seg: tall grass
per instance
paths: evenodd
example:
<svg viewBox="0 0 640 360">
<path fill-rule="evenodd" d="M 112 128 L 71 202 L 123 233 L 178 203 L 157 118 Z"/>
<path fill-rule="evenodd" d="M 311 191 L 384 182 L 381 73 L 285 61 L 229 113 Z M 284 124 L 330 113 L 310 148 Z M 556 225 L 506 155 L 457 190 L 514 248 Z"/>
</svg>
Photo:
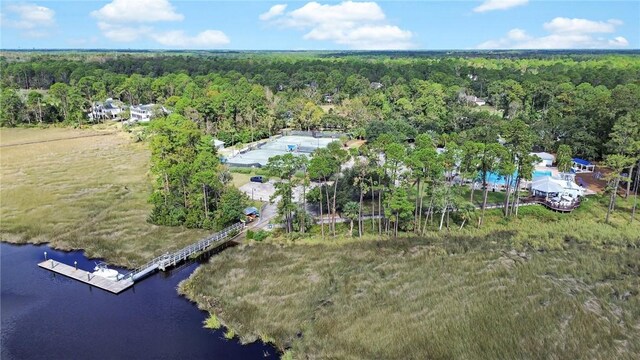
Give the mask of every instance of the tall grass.
<svg viewBox="0 0 640 360">
<path fill-rule="evenodd" d="M 89 256 L 105 258 L 113 263 L 124 266 L 135 266 L 163 252 L 181 247 L 205 235 L 205 232 L 190 229 L 161 227 L 146 222 L 150 207 L 147 201 L 152 180 L 148 174 L 150 153 L 143 143 L 134 143 L 126 133 L 115 133 L 93 137 L 80 137 L 97 133 L 91 130 L 57 129 L 0 129 L 0 136 L 3 145 L 21 143 L 29 144 L 0 148 L 1 169 L 0 210 L 0 240 L 15 243 L 33 243 L 48 242 L 56 248 L 65 249 L 83 248 Z"/>
<path fill-rule="evenodd" d="M 445 238 L 449 244 L 469 244 L 467 248 L 423 239 L 388 241 L 349 242 L 342 246 L 314 245 L 305 246 L 257 243 L 228 250 L 215 257 L 180 286 L 180 291 L 217 316 L 244 341 L 252 341 L 260 337 L 270 339 L 282 350 L 287 350 L 295 358 L 373 358 L 396 359 L 453 358 L 513 359 L 532 358 L 576 359 L 630 359 L 640 357 L 640 251 L 636 248 L 620 251 L 602 250 L 575 243 L 560 251 L 536 251 L 516 252 L 481 238 L 461 236 Z"/>
</svg>

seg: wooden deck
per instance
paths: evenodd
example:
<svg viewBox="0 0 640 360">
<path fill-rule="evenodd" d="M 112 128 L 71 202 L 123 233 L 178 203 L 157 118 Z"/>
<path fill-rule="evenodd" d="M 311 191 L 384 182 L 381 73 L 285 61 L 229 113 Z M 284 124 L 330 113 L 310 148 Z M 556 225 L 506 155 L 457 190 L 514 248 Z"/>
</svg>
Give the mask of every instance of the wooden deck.
<svg viewBox="0 0 640 360">
<path fill-rule="evenodd" d="M 38 264 L 39 267 L 84 283 L 112 293 L 117 294 L 131 287 L 135 283 L 130 279 L 125 279 L 118 281 L 111 280 L 98 276 L 92 275 L 92 273 L 79 269 L 76 270 L 75 267 L 64 264 L 54 260 L 47 260 Z"/>
<path fill-rule="evenodd" d="M 569 213 L 571 212 L 580 206 L 580 201 L 573 202 L 568 205 L 561 205 L 557 203 L 554 203 L 544 198 L 531 197 L 520 200 L 525 204 L 527 203 L 530 204 L 539 204 L 544 206 L 550 209 L 558 212 Z"/>
</svg>

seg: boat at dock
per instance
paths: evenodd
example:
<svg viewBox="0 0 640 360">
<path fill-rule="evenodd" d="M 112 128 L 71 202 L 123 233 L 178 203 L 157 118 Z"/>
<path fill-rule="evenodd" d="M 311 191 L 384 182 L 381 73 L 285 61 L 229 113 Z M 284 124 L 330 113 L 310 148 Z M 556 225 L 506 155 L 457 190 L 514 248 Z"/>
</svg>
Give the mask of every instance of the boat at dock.
<svg viewBox="0 0 640 360">
<path fill-rule="evenodd" d="M 108 268 L 106 263 L 102 262 L 98 263 L 97 263 L 92 274 L 93 275 L 102 277 L 110 280 L 117 281 L 120 274 L 117 270 L 111 269 Z"/>
</svg>

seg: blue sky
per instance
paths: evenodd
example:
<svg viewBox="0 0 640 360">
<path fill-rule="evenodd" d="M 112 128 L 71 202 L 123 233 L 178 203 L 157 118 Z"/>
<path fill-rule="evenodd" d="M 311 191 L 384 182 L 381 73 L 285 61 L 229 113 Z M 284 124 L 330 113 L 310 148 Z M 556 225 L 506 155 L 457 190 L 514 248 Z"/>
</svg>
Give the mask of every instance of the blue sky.
<svg viewBox="0 0 640 360">
<path fill-rule="evenodd" d="M 411 1 L 220 1 L 142 0 L 80 1 L 21 1 L 3 0 L 0 6 L 1 24 L 0 46 L 4 49 L 61 48 L 146 49 L 234 49 L 257 50 L 428 49 L 488 49 L 541 48 L 584 49 L 591 48 L 640 49 L 640 1 L 561 1 L 545 0 Z"/>
</svg>

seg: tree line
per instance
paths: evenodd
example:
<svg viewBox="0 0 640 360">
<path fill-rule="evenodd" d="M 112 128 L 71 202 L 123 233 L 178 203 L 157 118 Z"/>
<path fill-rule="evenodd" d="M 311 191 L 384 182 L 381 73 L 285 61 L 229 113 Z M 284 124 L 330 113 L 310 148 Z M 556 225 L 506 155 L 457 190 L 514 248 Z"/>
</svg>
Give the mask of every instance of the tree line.
<svg viewBox="0 0 640 360">
<path fill-rule="evenodd" d="M 1 60 L 2 78 L 2 100 L 0 104 L 0 126 L 55 123 L 83 124 L 92 103 L 109 98 L 119 99 L 128 104 L 159 103 L 196 122 L 200 129 L 230 144 L 251 142 L 271 135 L 285 127 L 307 130 L 334 129 L 349 132 L 355 137 L 363 137 L 372 124 L 406 123 L 417 132 L 451 133 L 472 129 L 487 116 L 469 101 L 470 96 L 484 97 L 493 110 L 505 119 L 525 121 L 541 139 L 536 145 L 541 149 L 553 152 L 560 143 L 573 147 L 575 155 L 595 160 L 603 158 L 607 151 L 604 145 L 615 121 L 629 112 L 640 107 L 640 64 L 634 56 L 548 57 L 520 59 L 449 58 L 370 58 L 248 54 L 231 56 L 143 56 L 125 55 L 101 60 L 71 60 L 62 55 L 33 57 L 26 61 Z M 373 82 L 380 82 L 381 88 L 372 87 Z"/>
<path fill-rule="evenodd" d="M 321 237 L 336 235 L 336 220 L 339 214 L 350 221 L 350 235 L 357 229 L 358 237 L 367 232 L 397 236 L 399 231 L 412 232 L 421 236 L 433 228 L 440 230 L 458 224 L 461 230 L 472 218 L 477 220 L 474 226 L 482 227 L 490 189 L 488 175 L 493 174 L 502 177 L 506 186 L 504 200 L 499 205 L 505 217 L 517 217 L 520 199 L 524 196 L 520 190 L 523 181 L 531 181 L 535 167 L 541 160 L 530 152 L 540 140 L 533 128 L 521 120 L 505 120 L 498 116 L 489 117 L 480 125 L 457 134 L 420 133 L 408 142 L 389 133 L 379 134 L 361 147 L 348 149 L 340 142 L 333 142 L 326 148 L 317 149 L 310 160 L 303 156 L 288 154 L 271 158 L 266 167 L 270 175 L 282 178 L 276 183 L 276 197 L 280 197 L 279 210 L 286 231 L 305 233 L 314 222 L 307 213 L 309 204 L 318 208 Z M 609 205 L 605 220 L 609 222 L 611 212 L 615 210 L 617 195 L 622 192 L 626 197 L 635 194 L 630 221 L 634 220 L 637 203 L 637 192 L 640 181 L 637 165 L 640 161 L 640 111 L 636 110 L 619 118 L 605 146 L 608 150 L 604 163 L 612 171 L 605 177 L 608 182 Z M 558 147 L 556 163 L 560 171 L 569 172 L 572 166 L 573 149 L 564 143 Z M 481 201 L 478 206 L 474 201 L 474 193 L 467 184 L 479 182 Z M 302 188 L 301 198 L 295 200 L 293 195 L 295 187 Z M 626 190 L 620 186 L 621 182 L 626 183 Z"/>
</svg>

